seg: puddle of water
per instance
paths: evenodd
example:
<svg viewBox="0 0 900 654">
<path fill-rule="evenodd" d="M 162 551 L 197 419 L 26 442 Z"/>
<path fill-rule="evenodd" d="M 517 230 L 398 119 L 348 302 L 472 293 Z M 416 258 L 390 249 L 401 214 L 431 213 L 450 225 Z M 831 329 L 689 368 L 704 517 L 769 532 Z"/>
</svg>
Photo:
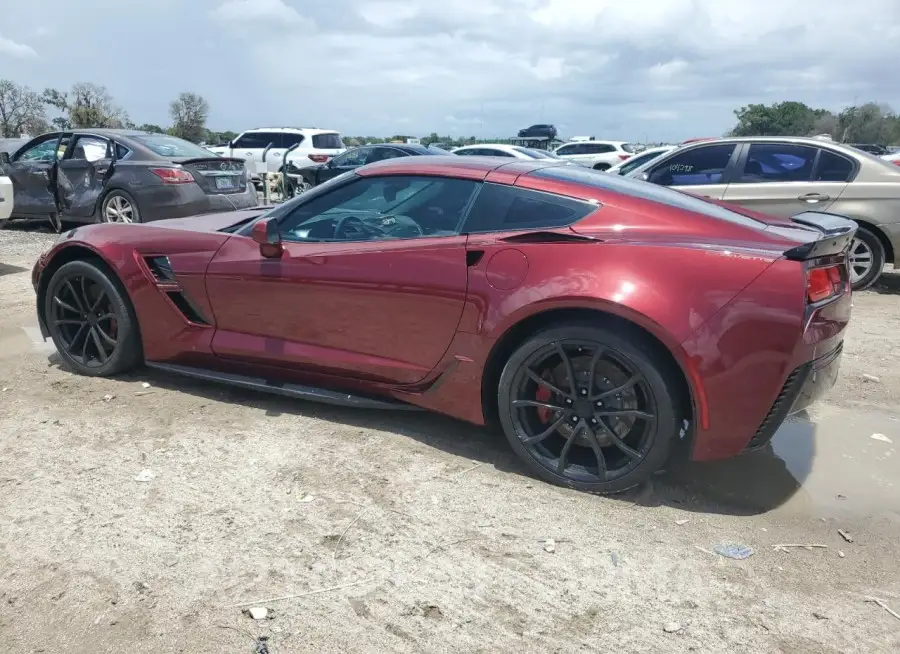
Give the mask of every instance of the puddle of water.
<svg viewBox="0 0 900 654">
<path fill-rule="evenodd" d="M 782 426 L 767 448 L 724 461 L 680 466 L 664 479 L 700 503 L 716 506 L 723 512 L 754 514 L 775 511 L 821 517 L 851 514 L 857 517 L 870 517 L 887 513 L 900 514 L 900 456 L 896 450 L 900 445 L 900 414 L 867 408 L 849 409 L 820 404 L 813 415 L 793 417 Z M 882 434 L 891 439 L 893 443 L 872 439 L 872 433 Z"/>
</svg>

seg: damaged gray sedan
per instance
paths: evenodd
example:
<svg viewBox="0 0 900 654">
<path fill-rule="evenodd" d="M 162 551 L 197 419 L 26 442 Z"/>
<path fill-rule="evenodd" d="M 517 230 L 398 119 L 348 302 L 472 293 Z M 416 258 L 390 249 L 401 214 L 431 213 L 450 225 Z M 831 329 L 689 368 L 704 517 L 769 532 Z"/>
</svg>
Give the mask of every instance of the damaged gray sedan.
<svg viewBox="0 0 900 654">
<path fill-rule="evenodd" d="M 63 221 L 80 223 L 103 222 L 133 223 L 254 207 L 258 204 L 255 188 L 249 182 L 243 160 L 218 156 L 188 141 L 172 136 L 132 130 L 104 129 L 84 129 L 48 133 L 30 140 L 12 153 L 0 152 L 0 175 L 9 176 L 13 186 L 12 219 L 47 218 L 58 231 Z"/>
</svg>

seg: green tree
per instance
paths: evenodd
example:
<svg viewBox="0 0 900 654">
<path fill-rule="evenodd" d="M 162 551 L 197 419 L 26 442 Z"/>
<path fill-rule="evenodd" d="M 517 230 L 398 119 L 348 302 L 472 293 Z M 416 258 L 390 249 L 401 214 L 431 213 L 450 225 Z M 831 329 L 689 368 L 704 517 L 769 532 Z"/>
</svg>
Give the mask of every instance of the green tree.
<svg viewBox="0 0 900 654">
<path fill-rule="evenodd" d="M 62 92 L 55 89 L 45 89 L 42 98 L 44 103 L 56 109 L 61 114 L 53 119 L 53 124 L 62 129 L 98 127 L 105 128 L 121 128 L 131 124 L 127 112 L 114 104 L 112 98 L 104 86 L 84 82 L 74 84 L 69 92 Z"/>
<path fill-rule="evenodd" d="M 731 131 L 731 136 L 807 136 L 813 133 L 817 122 L 823 118 L 828 112 L 821 109 L 814 109 L 801 102 L 786 101 L 770 105 L 758 104 L 752 104 L 742 107 L 734 112 L 737 119 L 737 124 Z"/>
<path fill-rule="evenodd" d="M 208 118 L 209 110 L 208 102 L 200 95 L 188 92 L 183 92 L 170 105 L 170 114 L 173 121 L 173 125 L 170 132 L 174 135 L 196 143 L 207 139 L 206 122 Z"/>
<path fill-rule="evenodd" d="M 137 127 L 138 130 L 153 133 L 162 134 L 166 133 L 166 130 L 160 126 L 153 124 L 146 123 Z"/>
<path fill-rule="evenodd" d="M 49 130 L 45 108 L 40 95 L 26 86 L 16 84 L 8 79 L 0 79 L 0 137 L 11 138 L 17 138 L 24 134 L 33 136 Z"/>
<path fill-rule="evenodd" d="M 884 144 L 890 142 L 895 137 L 898 118 L 888 106 L 870 102 L 859 106 L 853 106 L 845 109 L 837 117 L 839 137 L 841 141 L 853 143 L 871 143 Z"/>
</svg>

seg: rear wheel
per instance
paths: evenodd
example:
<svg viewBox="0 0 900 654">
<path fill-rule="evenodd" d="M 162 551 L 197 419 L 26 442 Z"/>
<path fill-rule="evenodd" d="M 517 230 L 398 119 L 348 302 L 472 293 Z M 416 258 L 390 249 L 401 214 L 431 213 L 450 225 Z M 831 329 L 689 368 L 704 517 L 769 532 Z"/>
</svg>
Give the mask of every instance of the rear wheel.
<svg viewBox="0 0 900 654">
<path fill-rule="evenodd" d="M 595 170 L 602 171 L 607 171 L 611 167 L 609 164 L 603 163 L 598 163 L 593 166 L 594 171 Z"/>
<path fill-rule="evenodd" d="M 679 429 L 675 400 L 676 389 L 666 366 L 654 361 L 637 337 L 621 336 L 593 326 L 571 324 L 549 328 L 538 333 L 519 347 L 505 365 L 498 388 L 498 413 L 505 433 L 513 449 L 538 476 L 552 483 L 592 492 L 620 492 L 643 482 L 664 463 Z"/>
<path fill-rule="evenodd" d="M 53 274 L 46 292 L 44 307 L 45 322 L 58 352 L 69 367 L 81 374 L 91 376 L 108 376 L 130 370 L 140 363 L 141 348 L 136 319 L 131 304 L 117 280 L 112 280 L 105 271 L 88 261 L 74 261 L 63 265 Z"/>
<path fill-rule="evenodd" d="M 141 216 L 137 205 L 132 196 L 126 192 L 121 190 L 114 190 L 106 195 L 101 206 L 101 221 L 109 223 L 137 223 L 141 222 Z"/>
<path fill-rule="evenodd" d="M 881 276 L 885 262 L 885 253 L 883 245 L 877 236 L 863 227 L 859 227 L 849 249 L 851 281 L 853 290 L 860 290 L 869 287 Z"/>
</svg>

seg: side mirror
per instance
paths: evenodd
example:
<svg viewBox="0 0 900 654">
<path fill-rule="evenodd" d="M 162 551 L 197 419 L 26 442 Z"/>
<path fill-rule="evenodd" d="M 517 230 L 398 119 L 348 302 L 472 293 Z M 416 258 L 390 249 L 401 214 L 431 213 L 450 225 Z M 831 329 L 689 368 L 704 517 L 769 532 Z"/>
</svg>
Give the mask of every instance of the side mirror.
<svg viewBox="0 0 900 654">
<path fill-rule="evenodd" d="M 252 228 L 251 237 L 259 246 L 261 256 L 265 258 L 279 258 L 283 255 L 284 249 L 278 230 L 277 220 L 272 218 L 268 218 L 256 222 Z"/>
<path fill-rule="evenodd" d="M 4 164 L 6 165 L 10 164 L 10 156 L 8 152 L 0 152 L 0 164 Z"/>
</svg>

